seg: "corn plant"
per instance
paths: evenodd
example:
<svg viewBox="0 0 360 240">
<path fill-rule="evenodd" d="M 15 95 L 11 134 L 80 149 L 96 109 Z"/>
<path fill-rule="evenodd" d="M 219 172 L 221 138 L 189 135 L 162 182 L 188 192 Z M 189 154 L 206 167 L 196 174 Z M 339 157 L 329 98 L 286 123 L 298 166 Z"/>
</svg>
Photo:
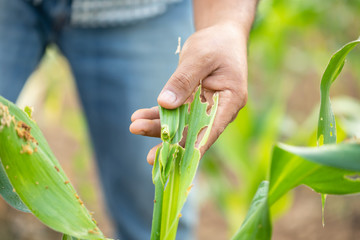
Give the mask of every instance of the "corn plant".
<svg viewBox="0 0 360 240">
<path fill-rule="evenodd" d="M 24 111 L 0 96 L 0 193 L 5 200 L 12 206 L 17 209 L 24 212 L 30 212 L 46 225 L 58 232 L 64 233 L 63 240 L 88 239 L 106 239 L 103 234 L 97 226 L 96 222 L 89 212 L 71 184 L 54 155 L 36 123 L 31 116 L 31 110 L 28 106 Z"/>
<path fill-rule="evenodd" d="M 212 124 L 214 120 L 218 102 L 218 94 L 214 95 L 213 101 L 214 103 L 210 110 L 209 114 L 207 113 L 208 103 L 202 103 L 200 97 L 201 91 L 201 87 L 199 87 L 190 106 L 186 104 L 176 109 L 171 110 L 165 109 L 159 106 L 161 125 L 161 138 L 163 142 L 161 147 L 157 150 L 153 168 L 153 180 L 155 187 L 155 194 L 151 240 L 168 240 L 175 239 L 179 220 L 181 216 L 181 210 L 192 187 L 192 183 L 201 157 L 200 148 L 205 145 L 211 130 Z M 185 149 L 179 144 L 184 137 L 186 140 Z M 185 127 L 187 127 L 186 137 L 184 133 Z M 200 140 L 199 135 L 201 131 L 203 134 Z"/>
<path fill-rule="evenodd" d="M 52 152 L 40 130 L 31 116 L 31 109 L 27 107 L 24 111 L 0 96 L 0 193 L 9 204 L 20 211 L 31 212 L 45 224 L 54 230 L 64 233 L 63 240 L 89 239 L 106 239 L 68 179 Z M 265 240 L 271 238 L 271 226 L 270 207 L 290 190 L 301 184 L 305 184 L 323 195 L 322 199 L 324 204 L 326 194 L 348 194 L 360 192 L 359 171 L 360 173 L 360 141 L 352 141 L 336 144 L 336 125 L 330 102 L 329 92 L 331 86 L 343 68 L 346 56 L 360 41 L 356 40 L 347 44 L 334 54 L 326 69 L 321 82 L 321 103 L 318 124 L 318 147 L 297 147 L 278 143 L 273 150 L 269 180 L 261 183 L 254 197 L 248 214 L 240 229 L 232 239 L 254 239 Z M 151 239 L 175 239 L 182 208 L 191 189 L 201 155 L 200 149 L 206 144 L 217 111 L 218 95 L 214 94 L 213 105 L 210 109 L 207 103 L 201 102 L 201 86 L 195 93 L 193 102 L 172 110 L 160 108 L 162 146 L 157 150 L 153 170 L 153 181 L 155 185 L 154 209 Z M 179 145 L 185 139 L 185 147 Z"/>
<path fill-rule="evenodd" d="M 208 198 L 212 198 L 225 218 L 229 233 L 233 234 L 244 219 L 254 195 L 261 181 L 268 178 L 271 156 L 274 143 L 280 141 L 295 145 L 316 146 L 316 130 L 318 110 L 317 106 L 313 107 L 314 89 L 310 91 L 311 96 L 304 98 L 303 105 L 297 96 L 314 84 L 313 73 L 318 73 L 319 69 L 323 70 L 331 55 L 327 50 L 341 47 L 337 43 L 345 42 L 356 37 L 356 33 L 350 29 L 360 29 L 360 22 L 357 17 L 360 13 L 360 1 L 318 1 L 268 0 L 258 2 L 257 14 L 249 39 L 249 96 L 247 105 L 240 111 L 236 120 L 228 126 L 216 143 L 204 157 L 199 168 L 205 176 L 206 180 L 202 187 L 202 193 Z M 353 92 L 360 88 L 360 81 L 353 81 L 353 76 L 360 76 L 360 58 L 358 58 L 359 48 L 355 52 L 349 55 L 347 65 L 343 72 L 349 77 L 338 83 L 343 85 L 334 94 L 344 91 Z M 338 109 L 335 103 L 337 97 L 332 99 L 333 110 L 337 117 L 337 140 L 342 141 L 346 136 L 343 130 L 347 130 L 348 120 L 353 120 L 352 115 L 360 112 L 353 108 L 351 116 L 342 112 L 351 106 L 342 104 Z M 290 192 L 280 199 L 272 209 L 272 216 L 279 217 L 290 207 L 293 194 Z M 338 9 L 342 10 L 341 21 L 333 17 L 339 14 Z M 352 130 L 350 135 L 354 135 L 354 126 Z M 306 114 L 308 110 L 312 115 Z"/>
<path fill-rule="evenodd" d="M 297 186 L 304 184 L 310 187 L 315 191 L 322 194 L 322 203 L 324 208 L 325 198 L 326 194 L 336 194 L 340 195 L 358 193 L 360 192 L 360 183 L 358 174 L 360 171 L 360 140 L 354 140 L 336 144 L 336 127 L 334 115 L 331 106 L 329 94 L 331 85 L 336 79 L 340 73 L 344 65 L 346 56 L 360 41 L 360 39 L 348 43 L 333 55 L 323 75 L 321 82 L 321 99 L 320 112 L 318 120 L 318 131 L 317 135 L 318 143 L 318 147 L 299 147 L 287 145 L 279 143 L 274 148 L 272 155 L 269 181 L 263 181 L 260 185 L 254 197 L 246 218 L 239 230 L 232 239 L 235 240 L 245 239 L 250 240 L 264 240 L 271 239 L 272 226 L 271 228 L 270 207 L 286 193 Z"/>
<path fill-rule="evenodd" d="M 106 239 L 98 227 L 94 219 L 86 208 L 56 159 L 36 123 L 31 116 L 31 110 L 28 106 L 24 111 L 0 96 L 0 193 L 9 204 L 20 211 L 33 213 L 43 223 L 56 231 L 64 233 L 63 240 L 89 239 Z M 218 97 L 216 94 L 213 99 L 214 103 L 207 115 L 208 104 L 200 101 L 201 88 L 199 87 L 190 106 L 186 104 L 174 110 L 160 108 L 161 122 L 161 137 L 163 144 L 157 152 L 153 170 L 153 179 L 155 186 L 154 215 L 151 239 L 175 239 L 178 222 L 181 215 L 181 209 L 185 202 L 198 166 L 201 155 L 200 150 L 205 144 L 208 138 L 217 108 Z M 180 146 L 180 142 L 184 137 L 184 130 L 187 126 L 187 130 L 185 147 Z M 198 136 L 201 131 L 202 137 Z"/>
</svg>

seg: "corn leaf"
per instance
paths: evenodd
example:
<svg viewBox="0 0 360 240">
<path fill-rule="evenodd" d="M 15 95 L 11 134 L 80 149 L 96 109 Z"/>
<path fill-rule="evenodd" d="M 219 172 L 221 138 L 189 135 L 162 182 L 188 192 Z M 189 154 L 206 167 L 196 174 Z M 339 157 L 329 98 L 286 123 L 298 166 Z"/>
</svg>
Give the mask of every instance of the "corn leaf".
<svg viewBox="0 0 360 240">
<path fill-rule="evenodd" d="M 259 193 L 255 195 L 252 206 L 248 214 L 246 219 L 232 240 L 249 239 L 254 239 L 265 240 L 271 238 L 271 232 L 262 226 L 272 226 L 268 214 L 269 208 L 286 193 L 292 189 L 302 184 L 306 185 L 318 192 L 322 194 L 323 213 L 326 194 L 351 194 L 360 192 L 360 179 L 359 175 L 360 167 L 360 141 L 348 142 L 336 145 L 336 131 L 335 118 L 331 106 L 329 93 L 331 85 L 340 73 L 344 65 L 346 55 L 360 42 L 360 40 L 356 40 L 345 45 L 337 52 L 332 57 L 326 69 L 321 81 L 321 96 L 320 111 L 318 123 L 318 143 L 319 147 L 314 148 L 310 147 L 298 147 L 281 144 L 275 145 L 271 160 L 270 175 L 268 195 L 260 197 Z M 258 191 L 264 192 L 264 185 L 261 184 Z M 256 202 L 260 203 L 254 208 Z"/>
<path fill-rule="evenodd" d="M 2 164 L 0 164 L 0 193 L 6 202 L 13 207 L 18 210 L 25 212 L 31 212 L 21 200 L 18 195 L 14 190 L 14 189 L 9 180 L 7 176 L 4 168 Z"/>
<path fill-rule="evenodd" d="M 163 144 L 157 152 L 153 168 L 153 181 L 155 185 L 155 196 L 151 239 L 154 240 L 164 239 L 169 240 L 175 239 L 179 220 L 181 216 L 181 210 L 186 200 L 192 185 L 201 156 L 200 148 L 206 144 L 214 120 L 218 102 L 218 95 L 214 94 L 214 103 L 209 114 L 207 113 L 208 103 L 202 103 L 200 98 L 201 90 L 200 86 L 195 94 L 194 99 L 190 106 L 190 114 L 188 111 L 188 105 L 184 105 L 175 110 L 168 110 L 159 106 Z M 185 144 L 185 148 L 180 146 L 180 142 L 183 137 L 184 130 L 186 126 L 188 127 Z M 199 134 L 204 129 L 203 139 L 199 139 Z"/>
<path fill-rule="evenodd" d="M 297 147 L 280 144 L 275 147 L 273 152 L 270 176 L 269 203 L 271 205 L 288 191 L 297 186 L 304 184 L 312 188 L 319 193 L 330 194 L 348 194 L 360 192 L 360 182 L 354 181 L 345 176 L 355 175 L 360 167 L 360 144 L 356 143 L 347 143 L 345 144 L 332 145 L 318 148 L 308 147 L 310 148 L 301 147 Z"/>
<path fill-rule="evenodd" d="M 63 234 L 62 240 L 81 240 L 81 239 L 70 236 L 65 234 L 64 236 Z"/>
<path fill-rule="evenodd" d="M 2 184 L 7 184 L 7 189 L 11 185 L 20 198 L 22 203 L 41 221 L 46 225 L 55 230 L 82 239 L 104 239 L 103 235 L 96 225 L 90 214 L 77 194 L 52 152 L 40 130 L 34 121 L 30 118 L 28 114 L 18 108 L 13 104 L 0 96 L 0 156 L 2 165 L 9 182 L 3 181 L 5 175 L 1 174 Z M 12 201 L 6 200 L 19 209 L 26 210 Z"/>
<path fill-rule="evenodd" d="M 264 226 L 271 226 L 269 218 L 263 211 L 269 211 L 268 206 L 270 207 L 286 193 L 292 189 L 302 184 L 307 185 L 319 193 L 328 194 L 335 194 L 339 195 L 356 193 L 360 193 L 360 183 L 358 176 L 360 165 L 360 143 L 343 143 L 345 144 L 332 145 L 315 148 L 297 147 L 281 144 L 275 146 L 272 157 L 270 183 L 268 196 L 262 198 L 267 203 L 258 204 L 258 209 L 256 210 L 252 207 L 248 214 L 246 219 L 251 219 L 251 222 L 245 220 L 239 231 L 233 238 L 234 240 L 247 239 L 249 235 L 260 236 L 254 229 L 262 229 L 264 235 L 260 238 L 252 238 L 261 240 L 270 238 L 272 232 L 261 228 Z M 255 196 L 253 202 L 259 202 L 259 196 Z M 258 191 L 264 191 L 264 186 L 261 184 Z"/>
<path fill-rule="evenodd" d="M 318 122 L 318 129 L 317 133 L 318 145 L 336 143 L 336 127 L 335 118 L 331 107 L 330 96 L 330 88 L 332 84 L 336 79 L 340 73 L 345 63 L 345 59 L 347 55 L 360 41 L 358 38 L 357 40 L 350 42 L 345 45 L 331 57 L 330 61 L 322 77 L 321 82 L 320 91 L 321 97 L 321 101 L 319 117 Z"/>
<path fill-rule="evenodd" d="M 257 240 L 261 239 L 262 240 L 269 240 L 271 236 L 271 225 L 269 213 L 269 209 L 267 200 L 269 187 L 269 182 L 263 181 L 260 185 L 254 197 L 250 207 L 249 212 L 243 223 L 242 227 L 239 230 L 233 237 L 232 240 L 238 239 Z"/>
</svg>

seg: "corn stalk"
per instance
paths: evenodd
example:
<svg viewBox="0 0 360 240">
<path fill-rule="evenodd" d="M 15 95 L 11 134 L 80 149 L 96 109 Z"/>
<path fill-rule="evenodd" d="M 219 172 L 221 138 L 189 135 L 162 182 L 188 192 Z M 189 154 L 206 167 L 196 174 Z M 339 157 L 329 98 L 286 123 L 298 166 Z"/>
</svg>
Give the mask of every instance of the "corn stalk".
<svg viewBox="0 0 360 240">
<path fill-rule="evenodd" d="M 159 106 L 161 125 L 161 138 L 163 142 L 161 147 L 157 150 L 153 168 L 153 182 L 155 186 L 155 195 L 152 227 L 151 240 L 170 240 L 175 239 L 179 220 L 181 216 L 181 210 L 193 185 L 192 184 L 201 156 L 200 150 L 207 142 L 216 113 L 218 102 L 218 95 L 214 94 L 213 101 L 214 103 L 208 115 L 207 113 L 208 103 L 202 103 L 200 98 L 201 88 L 200 86 L 195 94 L 194 99 L 190 106 L 190 111 L 187 103 L 176 109 L 171 110 L 165 109 Z M 183 137 L 186 137 L 185 149 L 179 144 Z M 203 129 L 204 135 L 199 140 L 199 134 Z M 186 136 L 184 136 L 184 127 L 188 127 Z"/>
</svg>

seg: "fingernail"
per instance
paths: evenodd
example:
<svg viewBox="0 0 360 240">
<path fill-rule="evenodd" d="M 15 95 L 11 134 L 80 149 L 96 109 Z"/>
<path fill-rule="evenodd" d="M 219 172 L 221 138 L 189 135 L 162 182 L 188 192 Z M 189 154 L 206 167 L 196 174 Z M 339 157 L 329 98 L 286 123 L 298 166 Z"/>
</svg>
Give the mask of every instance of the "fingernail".
<svg viewBox="0 0 360 240">
<path fill-rule="evenodd" d="M 175 94 L 173 92 L 169 90 L 166 90 L 162 92 L 159 97 L 159 100 L 162 101 L 170 103 L 174 103 L 176 100 L 177 99 Z"/>
</svg>

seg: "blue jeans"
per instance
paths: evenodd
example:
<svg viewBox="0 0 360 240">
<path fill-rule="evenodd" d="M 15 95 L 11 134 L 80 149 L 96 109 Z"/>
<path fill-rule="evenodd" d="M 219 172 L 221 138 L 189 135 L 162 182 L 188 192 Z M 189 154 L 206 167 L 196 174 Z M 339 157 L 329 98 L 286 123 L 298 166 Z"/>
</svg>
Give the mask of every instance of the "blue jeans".
<svg viewBox="0 0 360 240">
<path fill-rule="evenodd" d="M 46 1 L 36 8 L 23 0 L 0 0 L 0 94 L 11 101 L 15 101 L 26 80 L 38 65 L 48 44 L 55 43 L 69 62 L 76 80 L 77 89 L 87 118 L 90 133 L 95 151 L 98 167 L 108 209 L 114 221 L 118 236 L 122 240 L 142 240 L 150 238 L 154 187 L 151 178 L 151 167 L 146 162 L 146 156 L 149 149 L 160 141 L 154 139 L 132 135 L 129 131 L 130 117 L 133 112 L 140 108 L 155 106 L 158 94 L 177 66 L 178 56 L 174 55 L 179 35 L 184 40 L 193 32 L 191 2 L 187 0 L 181 3 L 170 5 L 165 14 L 147 20 L 136 22 L 125 26 L 93 29 L 75 28 L 61 20 L 69 11 L 69 5 L 59 5 L 59 1 Z M 194 213 L 188 205 L 179 227 L 178 239 L 191 240 Z"/>
</svg>

